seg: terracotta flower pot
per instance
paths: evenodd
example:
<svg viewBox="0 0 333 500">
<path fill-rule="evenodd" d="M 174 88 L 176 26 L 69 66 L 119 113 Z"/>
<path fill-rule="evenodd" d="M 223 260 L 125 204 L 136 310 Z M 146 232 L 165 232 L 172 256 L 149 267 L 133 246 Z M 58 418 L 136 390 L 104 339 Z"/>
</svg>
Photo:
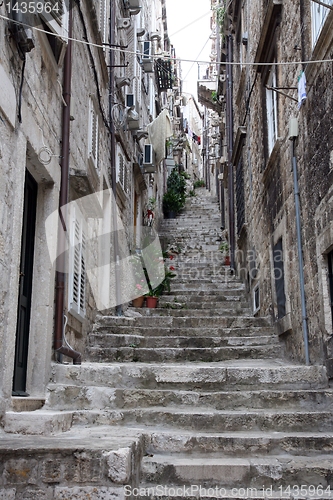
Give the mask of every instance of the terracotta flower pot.
<svg viewBox="0 0 333 500">
<path fill-rule="evenodd" d="M 140 308 L 143 306 L 144 300 L 145 297 L 143 296 L 139 296 L 141 297 L 138 297 L 132 300 L 133 307 Z"/>
<path fill-rule="evenodd" d="M 225 260 L 224 264 L 227 266 L 230 266 L 230 256 L 225 256 Z"/>
<path fill-rule="evenodd" d="M 155 308 L 157 307 L 158 297 L 151 296 L 147 296 L 146 299 L 146 306 L 149 308 Z"/>
</svg>

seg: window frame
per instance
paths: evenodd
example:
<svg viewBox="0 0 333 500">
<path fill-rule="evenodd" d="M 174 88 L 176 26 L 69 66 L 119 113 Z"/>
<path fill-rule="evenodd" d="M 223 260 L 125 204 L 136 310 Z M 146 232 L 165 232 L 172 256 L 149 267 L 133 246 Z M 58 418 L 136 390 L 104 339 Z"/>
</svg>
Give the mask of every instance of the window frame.
<svg viewBox="0 0 333 500">
<path fill-rule="evenodd" d="M 325 7 L 322 5 L 317 3 L 312 0 L 311 3 L 311 31 L 312 49 L 314 48 L 318 40 L 323 27 L 327 18 L 330 9 Z M 329 5 L 333 6 L 333 0 L 324 0 Z"/>
</svg>

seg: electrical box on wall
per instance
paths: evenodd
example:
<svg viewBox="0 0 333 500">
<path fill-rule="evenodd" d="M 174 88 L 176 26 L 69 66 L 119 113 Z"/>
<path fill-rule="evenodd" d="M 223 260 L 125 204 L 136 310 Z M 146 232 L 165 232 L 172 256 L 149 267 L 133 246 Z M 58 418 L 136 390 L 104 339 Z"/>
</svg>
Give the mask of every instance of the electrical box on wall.
<svg viewBox="0 0 333 500">
<path fill-rule="evenodd" d="M 298 137 L 298 122 L 297 118 L 291 118 L 289 121 L 289 139 L 292 140 Z"/>
</svg>

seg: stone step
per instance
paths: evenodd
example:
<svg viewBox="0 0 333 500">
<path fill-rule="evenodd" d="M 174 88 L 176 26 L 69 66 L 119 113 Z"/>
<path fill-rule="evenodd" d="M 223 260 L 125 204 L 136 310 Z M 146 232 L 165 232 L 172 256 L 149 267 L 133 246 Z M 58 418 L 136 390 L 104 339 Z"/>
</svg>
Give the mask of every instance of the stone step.
<svg viewBox="0 0 333 500">
<path fill-rule="evenodd" d="M 189 454 L 217 454 L 222 457 L 237 455 L 241 457 L 254 457 L 258 455 L 269 455 L 280 454 L 301 455 L 306 450 L 309 457 L 324 453 L 333 453 L 333 432 L 306 432 L 302 431 L 296 432 L 285 431 L 279 432 L 275 431 L 271 432 L 248 431 L 211 433 L 207 432 L 175 431 L 161 431 L 157 429 L 152 431 L 145 436 L 145 447 L 147 454 L 153 455 L 162 453 Z"/>
<path fill-rule="evenodd" d="M 239 390 L 207 392 L 197 390 L 187 391 L 183 390 L 135 389 L 114 388 L 103 386 L 76 385 L 68 383 L 67 385 L 57 384 L 49 384 L 48 391 L 48 398 L 44 409 L 65 410 L 72 410 L 75 401 L 75 407 L 80 410 L 97 409 L 149 408 L 155 406 L 195 407 L 202 407 L 220 410 L 243 409 L 272 409 L 276 408 L 288 410 L 295 410 L 295 408 L 317 410 L 330 410 L 333 403 L 333 392 L 327 389 L 307 390 Z M 187 440 L 184 448 L 190 444 Z M 179 440 L 178 434 L 174 440 Z"/>
<path fill-rule="evenodd" d="M 178 348 L 169 348 L 165 347 L 161 348 L 122 347 L 116 348 L 101 346 L 103 347 L 91 347 L 87 348 L 86 353 L 87 359 L 92 362 L 100 362 L 104 363 L 111 362 L 129 362 L 158 363 L 171 362 L 175 363 L 192 362 L 215 362 L 238 359 L 271 359 L 283 357 L 283 351 L 277 353 L 277 345 L 258 345 L 244 346 L 197 348 L 188 347 Z"/>
<path fill-rule="evenodd" d="M 24 499 L 39 500 L 55 499 L 59 500 L 90 499 L 112 499 L 123 498 L 123 484 L 137 482 L 137 471 L 132 464 L 139 464 L 144 451 L 144 441 L 142 433 L 126 429 L 117 428 L 117 432 L 113 429 L 106 427 L 90 428 L 76 427 L 75 429 L 57 436 L 19 435 L 0 433 L 0 456 L 2 479 L 0 486 L 0 498 L 4 500 Z"/>
<path fill-rule="evenodd" d="M 84 361 L 81 365 L 52 364 L 52 383 L 63 384 L 74 384 L 80 386 L 102 386 L 127 389 L 167 389 L 171 390 L 200 391 L 256 390 L 263 389 L 267 390 L 328 389 L 326 370 L 323 366 L 315 365 L 310 366 L 298 365 L 277 360 L 247 360 L 239 361 L 235 360 L 226 362 L 214 363 L 186 363 L 182 365 L 169 363 L 164 364 L 126 363 L 89 363 Z"/>
<path fill-rule="evenodd" d="M 287 428 L 288 432 L 310 432 L 314 429 L 318 432 L 332 432 L 333 416 L 331 411 L 310 411 L 278 410 L 274 409 L 266 410 L 219 410 L 203 408 L 152 407 L 148 408 L 90 410 L 73 410 L 73 425 L 110 425 L 156 427 L 163 427 L 163 429 L 180 429 L 196 431 L 208 431 L 212 432 L 231 431 L 235 432 L 242 431 L 284 432 Z"/>
<path fill-rule="evenodd" d="M 35 435 L 47 435 L 60 433 L 55 427 L 65 412 L 69 423 L 63 431 L 67 431 L 72 426 L 110 425 L 155 427 L 162 426 L 164 430 L 180 429 L 204 432 L 232 432 L 242 431 L 283 432 L 287 429 L 290 432 L 310 432 L 314 429 L 318 432 L 326 433 L 332 431 L 333 416 L 331 411 L 281 410 L 272 409 L 268 410 L 222 410 L 199 408 L 155 407 L 145 408 L 120 409 L 86 410 L 75 409 L 66 412 L 60 411 L 36 410 L 32 412 L 7 412 L 5 419 L 5 432 Z"/>
<path fill-rule="evenodd" d="M 181 317 L 173 316 L 141 316 L 133 318 L 132 317 L 116 316 L 106 316 L 100 319 L 95 326 L 95 329 L 99 330 L 102 325 L 103 328 L 108 327 L 124 326 L 133 327 L 176 328 L 196 328 L 203 327 L 208 329 L 211 327 L 247 328 L 248 327 L 270 327 L 269 319 L 264 317 L 252 317 L 238 315 L 240 316 L 216 316 L 210 317 L 200 316 L 196 317 L 186 316 Z"/>
<path fill-rule="evenodd" d="M 233 346 L 233 347 L 267 345 L 275 344 L 275 348 L 279 345 L 278 336 L 273 337 L 270 335 L 262 336 L 234 337 L 184 336 L 149 336 L 141 335 L 103 334 L 103 335 L 89 334 L 89 347 L 101 347 L 109 348 L 126 347 L 152 349 L 169 348 L 211 348 Z"/>
<path fill-rule="evenodd" d="M 158 308 L 146 308 L 148 307 L 135 308 L 135 311 L 139 313 L 143 316 L 149 316 L 153 317 L 158 316 L 164 316 L 183 317 L 187 316 L 196 317 L 207 317 L 220 316 L 225 314 L 228 315 L 232 315 L 232 311 L 236 316 L 240 313 L 243 315 L 250 311 L 248 303 L 239 301 L 233 304 L 230 301 L 220 302 L 215 305 L 207 303 L 201 305 L 204 307 L 196 309 L 184 304 L 174 302 L 158 301 Z"/>
<path fill-rule="evenodd" d="M 262 456 L 247 458 L 228 458 L 197 456 L 177 456 L 173 455 L 157 455 L 143 458 L 143 480 L 147 483 L 179 485 L 192 485 L 196 484 L 208 487 L 240 488 L 241 485 L 259 489 L 272 487 L 277 492 L 279 487 L 285 488 L 289 485 L 303 485 L 327 488 L 327 493 L 333 486 L 332 474 L 333 470 L 332 456 L 323 454 L 315 457 L 282 455 L 268 457 Z M 296 495 L 290 498 L 301 498 Z M 319 494 L 314 498 L 320 498 Z"/>
<path fill-rule="evenodd" d="M 203 332 L 203 328 L 190 328 L 186 327 L 182 328 L 178 328 L 146 326 L 137 327 L 134 322 L 128 325 L 104 326 L 103 325 L 95 326 L 95 330 L 88 336 L 92 336 L 91 344 L 93 345 L 94 341 L 93 337 L 99 342 L 107 343 L 109 337 L 108 336 L 113 334 L 120 335 L 124 335 L 144 337 L 146 338 L 150 336 L 157 337 L 167 337 L 171 336 L 190 337 L 202 337 Z M 205 329 L 205 335 L 209 337 L 229 338 L 258 337 L 270 335 L 272 339 L 276 338 L 272 328 L 268 327 L 252 326 L 247 327 L 220 327 L 211 327 Z"/>
</svg>

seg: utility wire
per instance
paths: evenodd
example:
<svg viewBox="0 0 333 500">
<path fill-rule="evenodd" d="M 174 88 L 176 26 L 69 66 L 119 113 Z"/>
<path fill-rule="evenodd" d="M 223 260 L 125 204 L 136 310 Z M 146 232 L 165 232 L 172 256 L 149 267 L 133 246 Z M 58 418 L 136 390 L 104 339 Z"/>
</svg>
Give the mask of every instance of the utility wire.
<svg viewBox="0 0 333 500">
<path fill-rule="evenodd" d="M 110 50 L 126 54 L 141 56 L 145 56 L 146 54 L 136 51 L 132 51 L 125 49 L 115 47 L 111 47 L 106 44 L 97 44 L 74 38 L 60 35 L 18 21 L 14 21 L 6 16 L 0 15 L 1 18 L 10 22 L 18 24 L 40 32 L 46 33 L 47 35 L 51 35 L 65 41 L 70 40 L 74 42 L 93 47 L 102 48 L 106 50 Z M 229 65 L 234 66 L 252 66 L 256 67 L 261 66 L 292 66 L 327 63 L 333 63 L 333 58 L 329 59 L 325 59 L 300 61 L 261 62 L 228 62 Z M 168 56 L 157 55 L 152 55 L 152 59 L 162 59 L 169 60 L 171 59 L 175 62 L 188 62 L 211 65 L 212 64 L 225 66 L 227 62 L 219 61 L 196 60 L 181 58 L 175 58 Z"/>
</svg>

